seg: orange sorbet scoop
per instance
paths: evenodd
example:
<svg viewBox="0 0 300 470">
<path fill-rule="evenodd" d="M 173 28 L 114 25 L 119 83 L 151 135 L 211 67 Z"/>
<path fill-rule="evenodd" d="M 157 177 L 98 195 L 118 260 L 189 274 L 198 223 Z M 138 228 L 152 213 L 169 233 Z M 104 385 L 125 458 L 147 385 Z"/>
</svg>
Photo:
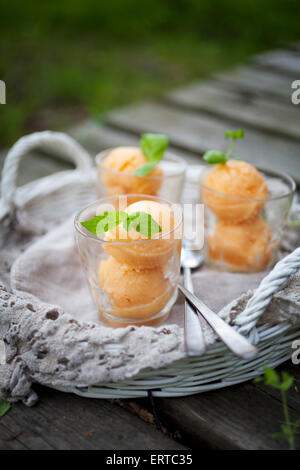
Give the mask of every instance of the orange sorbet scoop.
<svg viewBox="0 0 300 470">
<path fill-rule="evenodd" d="M 124 264 L 120 263 L 112 257 L 100 262 L 99 269 L 99 283 L 101 287 L 107 295 L 111 306 L 110 314 L 118 317 L 130 319 L 146 319 L 161 311 L 175 290 L 169 286 L 168 278 L 164 274 L 164 270 L 161 268 L 145 270 L 137 270 Z"/>
<path fill-rule="evenodd" d="M 100 173 L 101 179 L 104 184 L 108 195 L 143 194 L 156 195 L 161 186 L 163 173 L 161 169 L 157 166 L 145 177 L 134 176 L 133 173 L 140 167 L 149 162 L 138 147 L 117 147 L 110 152 L 108 156 L 104 160 L 102 165 L 106 168 L 101 168 Z"/>
<path fill-rule="evenodd" d="M 209 255 L 212 261 L 224 263 L 238 269 L 247 271 L 251 269 L 254 271 L 258 271 L 265 267 L 270 258 L 271 247 L 270 244 L 271 232 L 269 226 L 262 218 L 258 216 L 250 221 L 234 225 L 229 225 L 220 220 L 217 224 L 212 234 L 208 236 L 208 247 Z"/>
<path fill-rule="evenodd" d="M 121 225 L 106 233 L 105 241 L 113 243 L 107 243 L 104 247 L 105 251 L 121 263 L 132 266 L 136 269 L 150 269 L 165 265 L 174 255 L 180 256 L 181 242 L 181 227 L 175 229 L 175 220 L 169 208 L 165 205 L 154 201 L 145 200 L 131 204 L 124 210 L 130 214 L 138 212 L 147 212 L 160 226 L 163 231 L 153 236 L 146 243 L 147 237 L 146 237 L 132 228 L 128 233 Z M 122 244 L 113 242 L 132 242 Z M 164 238 L 159 237 L 165 234 Z"/>
<path fill-rule="evenodd" d="M 255 216 L 262 210 L 265 202 L 260 199 L 266 199 L 268 194 L 268 189 L 267 184 L 263 177 L 258 170 L 247 162 L 234 160 L 230 160 L 226 163 L 216 165 L 205 179 L 203 183 L 205 187 L 203 189 L 204 197 L 204 201 L 210 210 L 220 219 L 227 222 L 238 223 L 249 219 Z M 212 191 L 205 189 L 209 187 Z"/>
</svg>

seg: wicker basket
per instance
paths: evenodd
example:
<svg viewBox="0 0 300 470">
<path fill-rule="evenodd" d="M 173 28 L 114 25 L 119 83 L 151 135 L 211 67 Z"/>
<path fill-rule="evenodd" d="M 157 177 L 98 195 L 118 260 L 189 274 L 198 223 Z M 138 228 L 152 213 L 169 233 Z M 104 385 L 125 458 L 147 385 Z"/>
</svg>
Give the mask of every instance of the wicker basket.
<svg viewBox="0 0 300 470">
<path fill-rule="evenodd" d="M 250 360 L 243 360 L 236 357 L 220 342 L 213 344 L 202 357 L 182 359 L 167 367 L 157 370 L 145 370 L 132 379 L 119 382 L 100 384 L 85 388 L 71 387 L 57 389 L 92 398 L 126 398 L 146 396 L 150 389 L 155 396 L 167 397 L 188 395 L 224 387 L 251 379 L 260 374 L 264 365 L 274 367 L 289 359 L 292 353 L 291 344 L 293 340 L 299 338 L 300 323 L 292 325 L 286 322 L 274 326 L 266 325 L 256 326 L 262 314 L 272 299 L 273 295 L 285 284 L 289 277 L 300 269 L 300 248 L 297 248 L 293 253 L 281 260 L 262 282 L 249 301 L 244 311 L 235 318 L 233 326 L 255 343 L 258 349 L 258 355 Z M 58 204 L 64 207 L 61 216 L 66 216 L 95 199 L 94 181 L 95 175 L 92 169 L 89 155 L 72 139 L 64 134 L 58 133 L 45 132 L 33 134 L 18 141 L 8 154 L 4 166 L 2 181 L 2 198 L 0 208 L 0 221 L 6 226 L 15 216 L 19 222 L 20 229 L 26 231 L 29 225 L 36 236 L 40 234 L 40 227 L 33 225 L 36 218 L 40 221 L 45 213 L 50 214 Z M 76 164 L 76 170 L 58 173 L 25 186 L 16 190 L 16 184 L 19 161 L 29 151 L 42 146 L 57 153 L 64 153 Z M 51 229 L 51 220 L 47 219 L 47 229 Z M 39 196 L 37 204 L 36 194 Z"/>
</svg>

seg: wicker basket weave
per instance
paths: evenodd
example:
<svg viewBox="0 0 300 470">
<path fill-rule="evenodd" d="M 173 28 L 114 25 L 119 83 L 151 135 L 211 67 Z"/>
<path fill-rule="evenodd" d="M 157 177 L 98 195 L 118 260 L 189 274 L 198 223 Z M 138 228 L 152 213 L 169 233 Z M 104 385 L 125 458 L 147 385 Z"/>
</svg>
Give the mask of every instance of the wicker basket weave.
<svg viewBox="0 0 300 470">
<path fill-rule="evenodd" d="M 205 355 L 199 357 L 182 359 L 167 367 L 157 370 L 146 370 L 132 379 L 119 382 L 100 384 L 85 388 L 71 387 L 57 389 L 83 396 L 95 398 L 126 398 L 146 396 L 151 389 L 154 396 L 168 397 L 188 395 L 224 387 L 251 379 L 260 374 L 264 365 L 274 367 L 291 358 L 291 342 L 299 337 L 300 324 L 282 323 L 274 326 L 266 325 L 257 326 L 259 319 L 277 291 L 284 286 L 289 277 L 300 269 L 300 248 L 297 248 L 292 254 L 281 260 L 264 279 L 249 301 L 244 311 L 235 318 L 233 326 L 257 345 L 258 355 L 250 360 L 243 360 L 234 356 L 220 341 L 209 347 Z M 39 227 L 34 225 L 35 219 L 40 221 L 45 213 L 49 214 L 59 204 L 65 208 L 61 215 L 65 217 L 95 199 L 94 180 L 95 176 L 89 156 L 74 140 L 62 133 L 42 132 L 25 137 L 16 143 L 7 156 L 3 171 L 0 207 L 0 222 L 6 227 L 13 217 L 18 219 L 20 229 L 26 231 L 29 226 L 34 234 L 40 235 Z M 33 183 L 24 186 L 16 190 L 17 173 L 20 160 L 29 150 L 44 147 L 60 154 L 64 153 L 76 166 L 75 170 L 58 173 Z M 47 217 L 47 229 L 51 229 L 51 220 Z"/>
</svg>

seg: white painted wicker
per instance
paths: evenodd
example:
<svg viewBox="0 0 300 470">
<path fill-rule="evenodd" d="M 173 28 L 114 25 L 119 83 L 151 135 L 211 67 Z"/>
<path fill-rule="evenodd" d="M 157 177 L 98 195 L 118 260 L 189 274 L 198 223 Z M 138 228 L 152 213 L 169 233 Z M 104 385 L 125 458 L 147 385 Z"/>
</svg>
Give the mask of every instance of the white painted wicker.
<svg viewBox="0 0 300 470">
<path fill-rule="evenodd" d="M 61 388 L 60 390 L 94 398 L 125 398 L 146 396 L 151 389 L 153 396 L 169 397 L 184 396 L 221 388 L 249 380 L 261 374 L 263 366 L 275 367 L 291 358 L 292 351 L 291 347 L 293 340 L 299 339 L 300 331 L 300 324 L 292 325 L 287 322 L 271 326 L 266 324 L 256 327 L 257 322 L 274 295 L 285 283 L 289 277 L 300 269 L 300 247 L 279 262 L 269 274 L 265 277 L 242 313 L 237 316 L 233 324 L 239 331 L 247 335 L 256 345 L 258 349 L 258 355 L 250 360 L 242 360 L 233 355 L 223 344 L 218 342 L 207 350 L 206 354 L 198 358 L 186 358 L 158 371 L 149 370 L 140 374 L 131 380 L 106 384 L 99 384 L 86 389 L 70 388 Z"/>
<path fill-rule="evenodd" d="M 291 324 L 286 322 L 276 325 L 258 324 L 260 318 L 275 293 L 285 284 L 289 277 L 300 269 L 300 248 L 297 248 L 293 253 L 281 260 L 265 278 L 249 301 L 244 311 L 235 318 L 233 326 L 246 335 L 256 344 L 259 352 L 257 356 L 250 360 L 242 360 L 236 357 L 220 342 L 213 344 L 202 357 L 186 358 L 178 361 L 167 367 L 157 370 L 146 370 L 132 379 L 119 382 L 98 384 L 87 388 L 63 387 L 60 390 L 94 398 L 120 398 L 143 397 L 151 390 L 154 396 L 169 397 L 182 396 L 217 389 L 248 380 L 260 374 L 264 365 L 274 367 L 289 359 L 292 353 L 291 345 L 293 340 L 299 338 L 300 324 Z M 45 132 L 31 135 L 20 140 L 8 154 L 4 167 L 2 183 L 2 198 L 0 210 L 0 221 L 6 220 L 17 212 L 17 217 L 22 219 L 21 214 L 27 212 L 26 224 L 31 223 L 42 209 L 26 198 L 26 185 L 16 199 L 16 181 L 18 165 L 21 157 L 31 149 L 44 145 L 56 152 L 64 151 L 77 166 L 77 170 L 58 174 L 50 177 L 40 185 L 35 184 L 42 197 L 48 211 L 58 204 L 66 204 L 65 213 L 72 212 L 92 199 L 94 193 L 91 184 L 93 177 L 89 156 L 78 144 L 64 134 Z M 72 205 L 65 202 L 72 201 Z"/>
<path fill-rule="evenodd" d="M 92 168 L 92 162 L 89 155 L 74 139 L 63 133 L 45 131 L 31 134 L 18 140 L 7 154 L 2 172 L 0 210 L 0 222 L 7 223 L 10 218 L 17 217 L 20 229 L 37 235 L 44 233 L 44 228 L 50 229 L 58 222 L 58 214 L 62 221 L 68 216 L 88 204 L 96 198 L 94 183 L 95 173 Z M 47 177 L 27 184 L 17 189 L 17 179 L 20 161 L 30 152 L 37 149 L 46 151 L 55 155 L 62 156 L 75 164 L 75 169 L 58 172 Z"/>
</svg>

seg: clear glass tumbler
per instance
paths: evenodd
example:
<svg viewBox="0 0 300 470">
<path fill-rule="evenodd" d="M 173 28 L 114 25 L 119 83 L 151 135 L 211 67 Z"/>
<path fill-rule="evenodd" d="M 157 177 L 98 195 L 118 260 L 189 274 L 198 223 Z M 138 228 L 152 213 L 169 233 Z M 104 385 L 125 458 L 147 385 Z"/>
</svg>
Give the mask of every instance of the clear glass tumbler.
<svg viewBox="0 0 300 470">
<path fill-rule="evenodd" d="M 145 194 L 163 198 L 175 202 L 180 202 L 182 194 L 185 173 L 187 165 L 183 159 L 166 151 L 164 158 L 159 162 L 158 166 L 162 171 L 162 175 L 158 176 L 148 176 L 141 177 L 109 168 L 103 164 L 103 161 L 113 149 L 108 149 L 96 155 L 96 165 L 98 174 L 97 189 L 99 198 L 117 195 L 136 194 Z"/>
<path fill-rule="evenodd" d="M 277 262 L 279 249 L 286 225 L 296 185 L 292 178 L 286 174 L 258 168 L 268 185 L 268 197 L 264 199 L 253 199 L 243 198 L 227 195 L 209 188 L 203 183 L 212 167 L 207 167 L 200 175 L 200 202 L 204 204 L 205 234 L 204 252 L 206 264 L 211 267 L 221 270 L 235 272 L 258 272 L 269 269 Z"/>
<path fill-rule="evenodd" d="M 130 325 L 158 325 L 167 318 L 171 309 L 177 298 L 177 287 L 180 271 L 180 261 L 182 230 L 182 211 L 181 206 L 152 196 L 135 194 L 126 196 L 113 196 L 99 200 L 80 211 L 75 220 L 75 231 L 80 257 L 85 271 L 92 295 L 99 313 L 99 319 L 104 323 L 113 327 L 124 327 Z M 135 206 L 130 209 L 130 205 L 141 201 L 145 204 L 158 208 L 158 216 L 152 216 L 162 226 L 162 232 L 147 238 L 133 229 L 128 232 L 120 225 L 109 231 L 100 235 L 92 235 L 81 223 L 107 211 L 122 210 L 132 212 Z"/>
</svg>

